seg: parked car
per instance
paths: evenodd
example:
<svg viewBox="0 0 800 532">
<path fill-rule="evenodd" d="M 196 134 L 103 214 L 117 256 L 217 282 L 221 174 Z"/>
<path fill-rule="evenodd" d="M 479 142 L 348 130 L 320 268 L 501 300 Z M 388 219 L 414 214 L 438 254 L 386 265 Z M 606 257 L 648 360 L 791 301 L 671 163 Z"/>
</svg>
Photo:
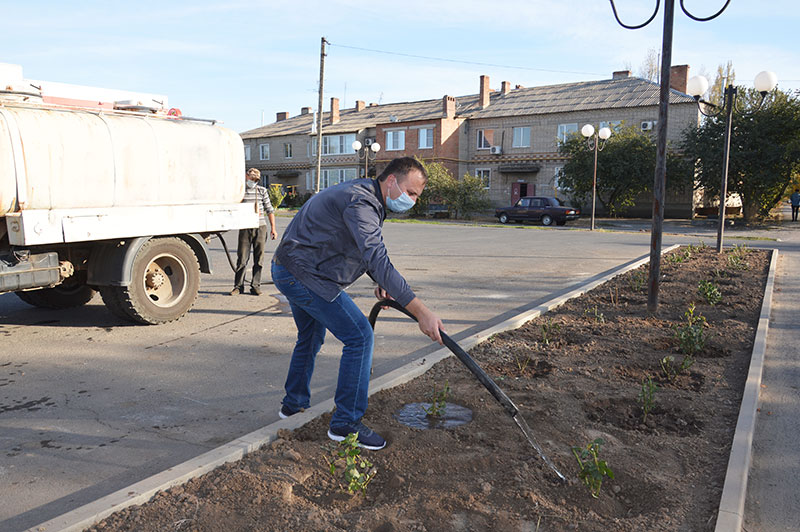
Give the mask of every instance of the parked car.
<svg viewBox="0 0 800 532">
<path fill-rule="evenodd" d="M 544 226 L 550 226 L 554 222 L 560 226 L 569 221 L 578 219 L 580 215 L 580 209 L 568 206 L 557 197 L 537 197 L 521 197 L 514 206 L 497 209 L 495 215 L 502 224 L 511 221 L 540 220 Z"/>
</svg>

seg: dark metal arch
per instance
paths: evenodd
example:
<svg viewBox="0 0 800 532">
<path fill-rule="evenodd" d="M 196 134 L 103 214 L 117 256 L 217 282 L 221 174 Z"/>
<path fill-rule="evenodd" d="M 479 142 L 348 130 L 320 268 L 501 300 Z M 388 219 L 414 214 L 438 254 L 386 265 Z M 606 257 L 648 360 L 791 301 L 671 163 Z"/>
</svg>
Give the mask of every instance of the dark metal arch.
<svg viewBox="0 0 800 532">
<path fill-rule="evenodd" d="M 718 12 L 711 16 L 707 17 L 697 17 L 693 15 L 686 9 L 684 4 L 684 0 L 680 0 L 680 6 L 682 11 L 691 19 L 696 21 L 703 22 L 712 20 L 720 15 L 725 11 L 729 4 L 731 0 L 727 0 L 723 6 Z"/>
<path fill-rule="evenodd" d="M 620 19 L 618 15 L 615 7 L 614 0 L 608 0 L 610 1 L 613 13 L 616 20 L 623 28 L 630 29 L 639 29 L 648 25 L 655 17 L 657 13 L 660 6 L 660 0 L 656 0 L 656 5 L 653 13 L 648 20 L 643 23 L 639 25 L 627 25 L 623 23 Z"/>
</svg>

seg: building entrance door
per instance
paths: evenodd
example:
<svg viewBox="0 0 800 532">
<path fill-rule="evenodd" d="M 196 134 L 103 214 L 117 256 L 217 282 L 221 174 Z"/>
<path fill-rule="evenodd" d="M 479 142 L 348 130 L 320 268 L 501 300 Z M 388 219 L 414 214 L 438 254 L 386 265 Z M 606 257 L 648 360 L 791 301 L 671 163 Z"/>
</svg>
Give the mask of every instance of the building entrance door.
<svg viewBox="0 0 800 532">
<path fill-rule="evenodd" d="M 512 184 L 511 206 L 516 205 L 517 201 L 522 197 L 535 194 L 535 185 L 530 185 L 526 182 L 516 182 Z"/>
</svg>

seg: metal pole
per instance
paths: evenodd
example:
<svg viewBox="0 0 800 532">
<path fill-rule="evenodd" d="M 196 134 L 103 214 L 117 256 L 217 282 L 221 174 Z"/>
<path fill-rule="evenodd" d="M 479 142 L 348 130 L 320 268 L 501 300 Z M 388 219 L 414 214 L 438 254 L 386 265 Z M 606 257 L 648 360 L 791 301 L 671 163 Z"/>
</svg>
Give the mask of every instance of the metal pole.
<svg viewBox="0 0 800 532">
<path fill-rule="evenodd" d="M 369 155 L 369 151 L 365 146 L 364 150 L 365 160 L 365 178 L 368 178 L 368 163 Z"/>
<path fill-rule="evenodd" d="M 734 86 L 730 85 L 725 90 L 725 97 L 724 104 L 726 112 L 726 124 L 724 136 L 724 145 L 723 162 L 720 195 L 720 206 L 718 232 L 716 249 L 718 253 L 722 253 L 725 218 L 725 212 L 727 192 L 727 183 L 729 164 L 730 141 L 732 126 L 732 114 L 734 107 L 737 90 Z"/>
<path fill-rule="evenodd" d="M 596 197 L 597 171 L 598 152 L 599 138 L 597 132 L 594 137 L 594 159 L 593 182 L 592 210 L 591 221 L 591 230 L 594 231 L 595 227 L 595 219 Z"/>
<path fill-rule="evenodd" d="M 321 39 L 320 65 L 319 84 L 318 113 L 317 114 L 317 141 L 316 176 L 315 193 L 320 191 L 321 170 L 322 136 L 322 127 L 324 78 L 325 46 L 327 42 L 324 36 Z"/>
<path fill-rule="evenodd" d="M 662 55 L 659 108 L 657 154 L 653 193 L 653 203 L 650 266 L 648 284 L 648 296 L 647 309 L 649 313 L 654 314 L 658 308 L 661 252 L 665 195 L 666 163 L 667 127 L 670 87 L 670 74 L 673 30 L 674 8 L 674 0 L 666 0 L 664 5 L 665 9 L 662 43 Z"/>
</svg>

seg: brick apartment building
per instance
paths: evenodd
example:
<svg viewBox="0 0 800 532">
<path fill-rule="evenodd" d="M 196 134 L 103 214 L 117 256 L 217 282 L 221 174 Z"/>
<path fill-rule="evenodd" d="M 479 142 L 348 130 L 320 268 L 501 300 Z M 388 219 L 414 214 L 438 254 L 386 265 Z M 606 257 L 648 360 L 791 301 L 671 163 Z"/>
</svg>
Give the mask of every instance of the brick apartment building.
<svg viewBox="0 0 800 532">
<path fill-rule="evenodd" d="M 525 195 L 564 195 L 558 189 L 558 175 L 565 161 L 558 153 L 558 143 L 588 123 L 597 127 L 631 124 L 654 136 L 658 117 L 659 85 L 630 75 L 628 71 L 613 72 L 612 79 L 527 88 L 504 81 L 498 90 L 491 90 L 489 76 L 480 76 L 478 94 L 459 97 L 445 96 L 441 99 L 378 105 L 357 101 L 354 108 L 340 109 L 338 98 L 331 98 L 330 111 L 323 114 L 323 127 L 321 188 L 364 175 L 364 161 L 350 146 L 356 138 L 363 144 L 379 143 L 381 148 L 374 161 L 370 160 L 370 176 L 380 172 L 391 159 L 401 156 L 416 156 L 428 162 L 441 162 L 457 177 L 467 173 L 482 177 L 494 205 L 508 204 Z M 314 116 L 309 108 L 303 108 L 300 114 L 290 118 L 288 113 L 278 113 L 276 122 L 244 133 L 246 164 L 260 169 L 268 182 L 294 186 L 299 193 L 314 190 L 316 183 L 316 134 L 312 133 Z M 672 66 L 668 140 L 678 142 L 685 127 L 697 124 L 700 116 L 694 99 L 685 93 L 689 66 Z M 692 217 L 693 190 L 668 193 L 665 205 L 666 217 Z M 642 196 L 630 214 L 649 217 L 651 198 Z"/>
</svg>

